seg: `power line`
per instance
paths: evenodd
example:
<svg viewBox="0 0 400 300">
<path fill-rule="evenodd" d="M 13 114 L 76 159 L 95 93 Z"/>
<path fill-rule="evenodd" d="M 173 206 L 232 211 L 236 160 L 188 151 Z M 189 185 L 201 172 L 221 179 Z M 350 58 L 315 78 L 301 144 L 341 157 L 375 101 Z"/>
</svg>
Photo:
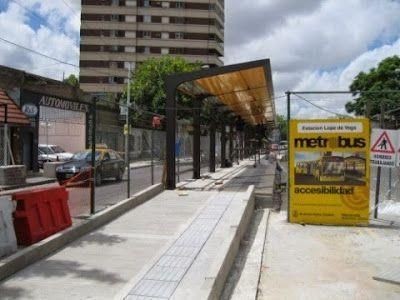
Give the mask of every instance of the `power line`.
<svg viewBox="0 0 400 300">
<path fill-rule="evenodd" d="M 78 12 L 71 7 L 65 0 L 61 0 L 64 4 L 66 6 L 70 9 L 73 14 L 78 15 Z"/>
<path fill-rule="evenodd" d="M 0 36 L 0 40 L 6 43 L 13 45 L 17 47 L 25 50 L 35 54 L 46 58 L 57 62 L 63 64 L 79 68 L 80 67 L 76 65 L 68 62 L 62 61 L 61 59 L 55 58 L 37 51 L 26 47 L 8 40 L 1 37 Z"/>
<path fill-rule="evenodd" d="M 342 115 L 335 112 L 329 110 L 318 105 L 303 97 L 299 95 L 295 94 L 293 94 L 302 100 L 321 110 L 322 110 L 331 114 L 333 114 L 337 116 L 342 116 Z"/>
<path fill-rule="evenodd" d="M 79 69 L 79 65 L 78 65 L 64 61 L 63 61 L 60 59 L 53 57 L 50 56 L 27 47 L 13 42 L 8 40 L 1 37 L 0 36 L 0 41 L 7 43 L 32 53 L 43 57 L 57 62 L 57 63 L 66 65 L 74 67 Z M 96 68 L 88 67 L 85 69 L 93 70 L 95 73 L 107 76 L 113 76 L 108 73 L 103 72 L 99 71 Z"/>
</svg>

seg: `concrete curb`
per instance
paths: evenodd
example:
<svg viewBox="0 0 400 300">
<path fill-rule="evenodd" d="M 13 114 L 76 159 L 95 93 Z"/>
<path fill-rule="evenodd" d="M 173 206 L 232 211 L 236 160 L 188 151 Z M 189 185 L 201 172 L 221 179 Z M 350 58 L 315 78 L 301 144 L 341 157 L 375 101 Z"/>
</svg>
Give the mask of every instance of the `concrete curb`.
<svg viewBox="0 0 400 300">
<path fill-rule="evenodd" d="M 8 277 L 31 264 L 47 256 L 57 250 L 72 242 L 86 234 L 104 225 L 130 210 L 154 197 L 163 191 L 163 187 L 162 184 L 157 184 L 139 192 L 132 197 L 121 202 L 102 211 L 97 214 L 92 216 L 82 223 L 78 225 L 71 227 L 48 238 L 26 248 L 0 261 L 0 281 Z"/>
<path fill-rule="evenodd" d="M 239 250 L 240 243 L 244 235 L 247 230 L 251 220 L 253 213 L 255 205 L 255 197 L 254 193 L 255 189 L 254 185 L 251 185 L 247 190 L 244 197 L 241 201 L 247 202 L 246 206 L 235 231 L 232 239 L 229 244 L 229 247 L 216 275 L 212 277 L 213 273 L 209 278 L 213 278 L 213 281 L 211 289 L 207 299 L 215 300 L 220 299 L 220 297 L 224 288 L 226 280 L 234 263 Z"/>
<path fill-rule="evenodd" d="M 38 182 L 31 182 L 33 183 L 28 182 L 24 184 L 21 185 L 7 186 L 0 187 L 0 192 L 5 191 L 24 188 L 28 187 L 44 185 L 45 184 L 54 183 L 58 181 L 54 178 L 49 178 L 49 179 Z"/>
</svg>

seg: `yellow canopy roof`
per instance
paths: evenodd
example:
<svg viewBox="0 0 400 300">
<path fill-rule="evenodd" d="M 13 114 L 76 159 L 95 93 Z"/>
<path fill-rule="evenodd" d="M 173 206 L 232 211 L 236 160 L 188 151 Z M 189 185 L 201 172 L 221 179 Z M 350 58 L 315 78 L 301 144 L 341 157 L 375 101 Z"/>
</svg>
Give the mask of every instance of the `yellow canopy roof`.
<svg viewBox="0 0 400 300">
<path fill-rule="evenodd" d="M 218 101 L 227 107 L 234 113 L 239 116 L 248 123 L 253 125 L 260 124 L 275 123 L 275 111 L 274 98 L 271 70 L 269 60 L 259 61 L 224 67 L 214 69 L 221 69 L 221 73 L 207 76 L 203 76 L 185 84 L 180 85 L 178 89 L 182 92 L 193 96 L 193 94 L 206 94 L 216 97 Z M 219 73 L 217 70 L 212 73 Z M 223 70 L 228 67 L 228 71 Z"/>
</svg>

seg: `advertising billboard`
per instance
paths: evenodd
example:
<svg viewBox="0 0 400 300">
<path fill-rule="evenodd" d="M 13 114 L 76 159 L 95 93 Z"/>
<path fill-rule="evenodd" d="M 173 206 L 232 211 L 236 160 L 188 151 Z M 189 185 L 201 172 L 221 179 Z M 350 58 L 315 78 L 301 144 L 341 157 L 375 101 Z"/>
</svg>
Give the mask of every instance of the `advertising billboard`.
<svg viewBox="0 0 400 300">
<path fill-rule="evenodd" d="M 370 132 L 369 121 L 365 119 L 322 119 L 318 120 L 290 120 L 290 156 L 289 169 L 291 181 L 290 187 L 289 222 L 298 223 L 344 225 L 354 225 L 367 224 L 369 217 L 369 185 L 370 171 L 369 166 Z"/>
</svg>

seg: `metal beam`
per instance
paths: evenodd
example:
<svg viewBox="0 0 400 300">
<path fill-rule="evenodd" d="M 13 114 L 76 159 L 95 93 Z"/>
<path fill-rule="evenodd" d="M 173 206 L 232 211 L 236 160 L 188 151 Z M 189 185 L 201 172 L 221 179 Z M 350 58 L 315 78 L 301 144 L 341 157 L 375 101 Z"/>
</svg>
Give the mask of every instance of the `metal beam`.
<svg viewBox="0 0 400 300">
<path fill-rule="evenodd" d="M 193 120 L 193 129 L 194 127 L 193 136 L 193 179 L 200 179 L 201 160 L 200 147 L 200 137 L 201 133 L 200 122 L 200 114 L 201 102 L 203 99 L 202 95 L 201 97 L 197 97 L 194 101 Z"/>
</svg>

